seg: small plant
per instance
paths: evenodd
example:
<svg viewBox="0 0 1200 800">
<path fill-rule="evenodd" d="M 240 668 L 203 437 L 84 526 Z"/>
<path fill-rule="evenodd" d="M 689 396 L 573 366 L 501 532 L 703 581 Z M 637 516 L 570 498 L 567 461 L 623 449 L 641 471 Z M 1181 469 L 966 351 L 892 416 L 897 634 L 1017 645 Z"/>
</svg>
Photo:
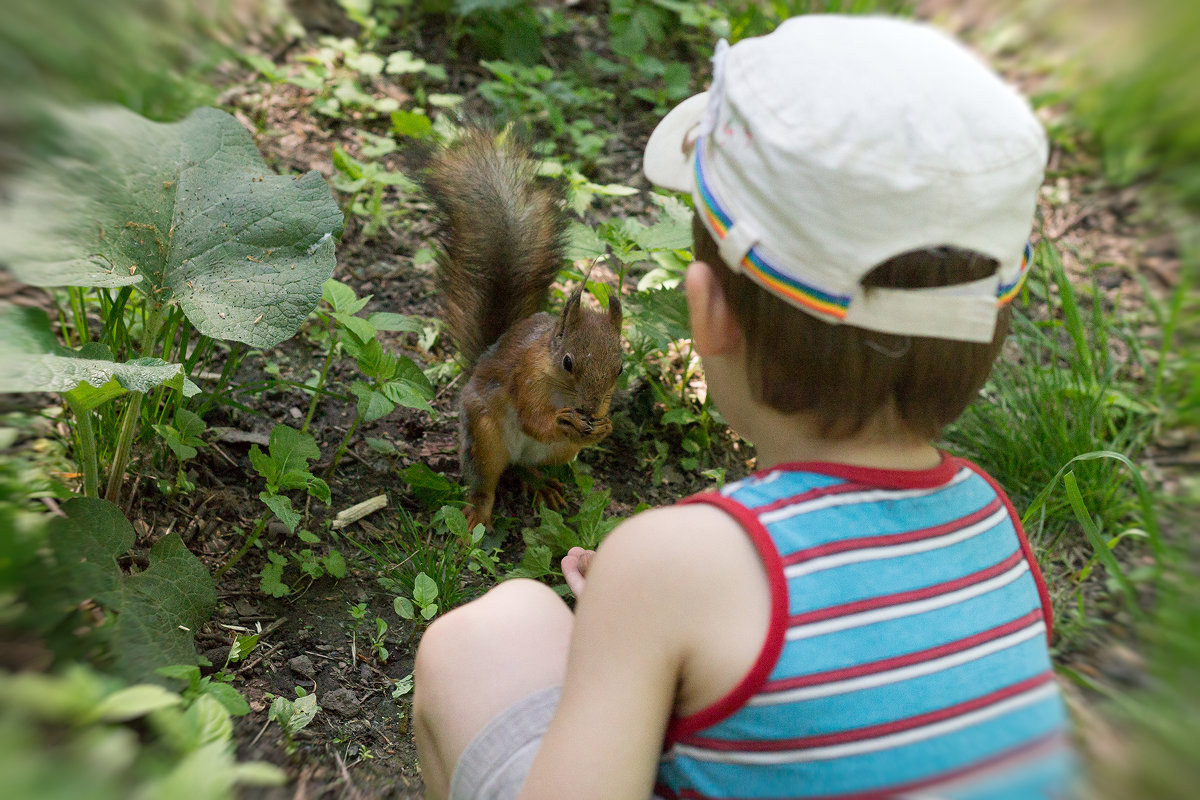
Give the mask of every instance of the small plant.
<svg viewBox="0 0 1200 800">
<path fill-rule="evenodd" d="M 303 489 L 307 495 L 328 504 L 331 498 L 328 485 L 309 471 L 308 462 L 320 457 L 320 452 L 311 436 L 284 425 L 276 425 L 269 436 L 268 453 L 264 454 L 257 445 L 252 445 L 249 456 L 254 469 L 266 480 L 266 489 L 258 495 L 268 509 L 260 516 L 240 549 L 217 573 L 218 577 L 238 562 L 258 540 L 271 517 L 277 517 L 291 534 L 295 532 L 302 519 L 300 512 L 293 509 L 291 498 L 283 492 Z M 264 578 L 270 585 L 269 593 L 274 593 L 275 583 L 279 583 L 277 574 L 271 582 L 264 570 Z M 267 567 L 282 567 L 274 558 Z M 312 537 L 301 536 L 306 541 Z"/>
<path fill-rule="evenodd" d="M 385 663 L 390 655 L 385 645 L 385 640 L 388 629 L 386 621 L 379 617 L 375 617 L 375 633 L 367 633 L 367 638 L 371 645 L 372 652 L 380 663 Z M 356 660 L 358 656 L 357 645 L 357 636 L 362 626 L 368 617 L 368 609 L 366 603 L 351 604 L 349 611 L 352 621 L 351 631 L 352 639 L 351 656 L 352 660 Z"/>
<path fill-rule="evenodd" d="M 540 525 L 536 528 L 526 528 L 523 532 L 525 551 L 519 564 L 506 577 L 525 577 L 537 579 L 553 576 L 561 576 L 561 572 L 553 566 L 553 561 L 575 546 L 593 550 L 621 522 L 621 518 L 603 516 L 610 501 L 610 491 L 594 492 L 592 477 L 579 473 L 576 478 L 585 499 L 578 513 L 564 520 L 563 514 L 544 506 L 540 512 Z"/>
<path fill-rule="evenodd" d="M 184 700 L 190 702 L 203 695 L 207 695 L 218 701 L 231 716 L 244 716 L 250 712 L 250 706 L 238 691 L 230 685 L 234 677 L 226 672 L 230 664 L 243 660 L 258 645 L 259 635 L 236 636 L 223 665 L 218 672 L 210 676 L 202 676 L 199 667 L 192 665 L 174 665 L 156 670 L 157 674 L 164 677 L 187 681 L 187 686 L 182 693 Z"/>
<path fill-rule="evenodd" d="M 385 663 L 389 656 L 389 652 L 384 643 L 388 628 L 386 621 L 380 617 L 376 617 L 375 622 L 376 627 L 375 632 L 370 638 L 372 650 L 377 659 L 380 663 Z"/>
<path fill-rule="evenodd" d="M 375 162 L 355 159 L 339 146 L 334 148 L 332 158 L 335 171 L 332 181 L 335 188 L 349 197 L 343 205 L 346 220 L 352 215 L 367 219 L 362 232 L 367 239 L 376 237 L 399 213 L 397 203 L 385 203 L 385 196 L 391 189 L 402 196 L 414 193 L 418 187 L 401 172 L 387 170 Z M 383 137 L 377 137 L 377 141 L 392 141 Z M 385 149 L 376 144 L 376 151 Z"/>
<path fill-rule="evenodd" d="M 331 279 L 324 284 L 323 297 L 330 310 L 318 310 L 318 316 L 327 326 L 329 345 L 302 430 L 307 430 L 324 387 L 332 361 L 339 348 L 355 359 L 360 370 L 367 379 L 352 382 L 351 391 L 358 401 L 354 420 L 338 447 L 327 471 L 331 474 L 344 454 L 349 442 L 361 424 L 373 422 L 392 412 L 398 404 L 432 413 L 429 403 L 433 396 L 433 389 L 428 379 L 411 359 L 384 351 L 376 337 L 380 330 L 425 333 L 425 326 L 418 321 L 400 314 L 377 312 L 366 318 L 356 316 L 372 298 L 358 298 L 351 287 Z"/>
<path fill-rule="evenodd" d="M 414 579 L 412 594 L 411 600 L 403 596 L 397 596 L 394 601 L 394 609 L 398 616 L 406 620 L 416 622 L 419 616 L 421 622 L 426 623 L 432 620 L 439 610 L 437 602 L 439 590 L 435 581 L 423 572 L 419 572 Z"/>
<path fill-rule="evenodd" d="M 200 416 L 182 407 L 176 407 L 174 414 L 173 423 L 156 423 L 153 428 L 177 459 L 177 473 L 173 488 L 187 492 L 193 490 L 194 486 L 185 474 L 184 469 L 185 462 L 196 457 L 199 448 L 205 446 L 204 440 L 200 438 L 207 427 Z"/>
<path fill-rule="evenodd" d="M 284 737 L 286 750 L 290 754 L 294 754 L 298 748 L 294 738 L 297 733 L 309 725 L 321 709 L 317 702 L 316 694 L 308 694 L 304 688 L 298 686 L 294 689 L 298 699 L 294 701 L 281 696 L 274 699 L 268 711 L 268 720 L 278 723 Z"/>
</svg>

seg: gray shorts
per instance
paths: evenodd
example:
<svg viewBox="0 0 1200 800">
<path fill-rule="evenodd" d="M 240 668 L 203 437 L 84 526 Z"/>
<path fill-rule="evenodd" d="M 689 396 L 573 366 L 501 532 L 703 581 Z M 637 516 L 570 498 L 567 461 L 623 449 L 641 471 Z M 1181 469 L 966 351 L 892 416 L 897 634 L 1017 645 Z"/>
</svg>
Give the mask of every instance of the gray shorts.
<svg viewBox="0 0 1200 800">
<path fill-rule="evenodd" d="M 455 767 L 450 786 L 450 800 L 512 800 L 518 796 L 561 696 L 561 687 L 553 686 L 536 692 L 516 702 L 494 718 L 472 739 Z"/>
</svg>

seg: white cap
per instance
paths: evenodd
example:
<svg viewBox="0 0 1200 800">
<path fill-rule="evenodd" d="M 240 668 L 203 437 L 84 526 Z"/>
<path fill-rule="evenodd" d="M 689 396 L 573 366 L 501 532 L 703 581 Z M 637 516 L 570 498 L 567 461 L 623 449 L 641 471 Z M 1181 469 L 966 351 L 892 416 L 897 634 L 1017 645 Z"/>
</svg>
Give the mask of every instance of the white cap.
<svg viewBox="0 0 1200 800">
<path fill-rule="evenodd" d="M 770 34 L 730 45 L 718 42 L 710 90 L 683 101 L 660 122 L 645 148 L 644 171 L 649 180 L 665 188 L 692 193 L 699 215 L 716 241 L 726 264 L 790 303 L 826 321 L 896 334 L 982 342 L 992 341 L 998 309 L 1018 292 L 1029 262 L 1028 239 L 1048 149 L 1044 133 L 1026 100 L 958 42 L 929 26 L 890 18 L 808 15 L 787 20 Z M 998 260 L 996 275 L 969 283 L 930 289 L 863 288 L 860 280 L 883 261 L 906 252 L 942 246 L 970 249 Z"/>
</svg>

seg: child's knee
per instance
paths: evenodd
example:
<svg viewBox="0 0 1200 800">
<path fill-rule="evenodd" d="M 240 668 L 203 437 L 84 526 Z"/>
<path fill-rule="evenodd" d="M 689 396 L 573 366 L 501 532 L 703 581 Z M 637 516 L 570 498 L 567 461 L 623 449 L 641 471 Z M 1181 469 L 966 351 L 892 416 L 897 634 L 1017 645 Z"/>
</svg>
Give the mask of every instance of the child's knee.
<svg viewBox="0 0 1200 800">
<path fill-rule="evenodd" d="M 495 586 L 484 595 L 435 619 L 422 636 L 416 653 L 415 678 L 418 684 L 422 676 L 433 676 L 444 673 L 446 664 L 460 664 L 473 652 L 491 652 L 497 639 L 510 639 L 526 629 L 548 632 L 571 624 L 572 616 L 565 604 L 552 589 L 536 581 L 525 579 L 513 579 Z"/>
</svg>

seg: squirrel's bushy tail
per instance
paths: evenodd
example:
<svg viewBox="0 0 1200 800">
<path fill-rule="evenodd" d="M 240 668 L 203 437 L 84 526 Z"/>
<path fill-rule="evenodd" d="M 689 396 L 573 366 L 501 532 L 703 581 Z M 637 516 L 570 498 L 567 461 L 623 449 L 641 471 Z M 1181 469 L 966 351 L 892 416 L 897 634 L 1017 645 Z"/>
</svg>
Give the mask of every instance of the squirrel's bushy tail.
<svg viewBox="0 0 1200 800">
<path fill-rule="evenodd" d="M 559 205 L 560 193 L 536 183 L 536 165 L 514 137 L 478 128 L 468 129 L 458 142 L 429 153 L 420 180 L 442 217 L 437 273 L 445 323 L 461 357 L 470 367 L 484 351 L 518 321 L 540 310 L 561 264 L 564 248 L 565 219 Z"/>
</svg>

